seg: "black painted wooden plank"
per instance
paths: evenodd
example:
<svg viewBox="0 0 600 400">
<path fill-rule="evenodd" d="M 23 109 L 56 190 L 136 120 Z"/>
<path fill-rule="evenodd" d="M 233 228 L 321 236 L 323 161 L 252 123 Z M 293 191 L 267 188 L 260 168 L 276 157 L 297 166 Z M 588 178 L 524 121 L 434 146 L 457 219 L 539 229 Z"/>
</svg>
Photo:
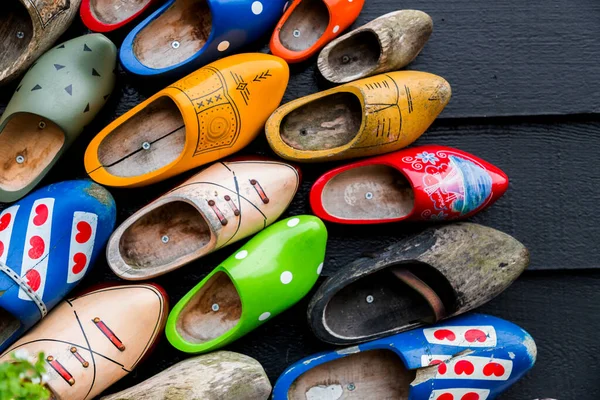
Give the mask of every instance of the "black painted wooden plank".
<svg viewBox="0 0 600 400">
<path fill-rule="evenodd" d="M 547 397 L 564 400 L 596 400 L 600 398 L 600 382 L 597 378 L 600 373 L 600 365 L 597 360 L 600 348 L 596 333 L 600 330 L 600 290 L 600 271 L 578 272 L 526 273 L 503 294 L 478 310 L 510 320 L 527 330 L 536 340 L 538 351 L 538 362 L 527 375 L 500 398 L 500 400 L 530 400 Z M 273 384 L 286 367 L 298 360 L 316 352 L 335 348 L 319 341 L 311 333 L 306 321 L 306 310 L 310 295 L 295 306 L 224 349 L 250 355 L 260 361 Z M 110 388 L 107 393 L 116 392 L 140 382 L 188 356 L 172 348 L 164 339 L 152 355 L 131 374 Z M 161 280 L 175 301 L 196 283 L 190 280 L 182 281 L 166 278 Z"/>
</svg>

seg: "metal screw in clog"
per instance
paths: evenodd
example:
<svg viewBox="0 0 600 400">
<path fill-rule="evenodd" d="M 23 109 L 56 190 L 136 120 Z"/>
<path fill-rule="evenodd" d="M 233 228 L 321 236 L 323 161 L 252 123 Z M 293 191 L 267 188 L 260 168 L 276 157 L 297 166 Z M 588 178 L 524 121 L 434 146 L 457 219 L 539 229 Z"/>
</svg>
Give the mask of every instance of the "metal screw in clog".
<svg viewBox="0 0 600 400">
<path fill-rule="evenodd" d="M 297 38 L 301 36 L 301 34 L 300 30 L 296 29 L 293 32 L 293 36 Z"/>
<path fill-rule="evenodd" d="M 16 162 L 19 164 L 22 164 L 25 160 L 24 156 L 20 155 L 19 154 L 16 158 Z"/>
<path fill-rule="evenodd" d="M 216 303 L 211 306 L 213 307 L 211 307 L 214 312 L 220 311 L 219 310 L 220 308 L 218 304 Z"/>
<path fill-rule="evenodd" d="M 365 195 L 365 197 L 367 200 L 371 200 L 373 198 L 373 194 L 371 192 L 367 192 Z"/>
<path fill-rule="evenodd" d="M 344 55 L 342 58 L 342 63 L 345 64 L 349 63 L 351 59 L 350 58 L 348 55 Z"/>
<path fill-rule="evenodd" d="M 354 391 L 356 387 L 355 386 L 353 383 L 351 383 L 347 385 L 347 389 L 350 391 Z"/>
<path fill-rule="evenodd" d="M 169 237 L 167 235 L 163 235 L 165 236 L 162 236 L 161 241 L 166 244 L 167 243 L 169 242 Z"/>
<path fill-rule="evenodd" d="M 43 129 L 47 126 L 46 125 L 45 121 L 40 121 L 38 124 L 39 129 Z"/>
<path fill-rule="evenodd" d="M 177 41 L 173 41 L 171 44 L 172 48 L 176 49 L 180 47 L 180 43 Z"/>
<path fill-rule="evenodd" d="M 366 302 L 370 304 L 371 303 L 373 303 L 374 299 L 375 298 L 371 295 L 368 295 L 366 298 Z"/>
<path fill-rule="evenodd" d="M 142 148 L 145 150 L 149 150 L 151 148 L 151 144 L 149 142 L 145 142 L 142 144 Z"/>
<path fill-rule="evenodd" d="M 19 39 L 23 39 L 25 36 L 24 32 L 20 31 L 18 31 L 16 35 L 17 38 Z"/>
</svg>

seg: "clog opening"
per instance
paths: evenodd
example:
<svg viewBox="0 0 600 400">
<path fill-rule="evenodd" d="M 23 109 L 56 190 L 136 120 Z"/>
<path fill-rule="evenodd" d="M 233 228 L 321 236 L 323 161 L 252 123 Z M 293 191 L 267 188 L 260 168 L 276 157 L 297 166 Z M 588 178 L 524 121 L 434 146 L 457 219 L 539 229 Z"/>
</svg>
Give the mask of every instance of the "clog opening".
<svg viewBox="0 0 600 400">
<path fill-rule="evenodd" d="M 182 310 L 176 323 L 176 329 L 183 339 L 191 343 L 200 344 L 216 339 L 231 330 L 239 323 L 242 312 L 242 305 L 240 297 L 232 281 L 226 273 L 219 271 L 213 275 L 191 299 Z"/>
<path fill-rule="evenodd" d="M 26 188 L 51 164 L 65 143 L 65 134 L 59 126 L 50 120 L 31 113 L 18 113 L 10 116 L 0 133 L 0 189 L 13 192 Z"/>
<path fill-rule="evenodd" d="M 204 218 L 194 206 L 184 201 L 173 201 L 160 206 L 143 215 L 124 231 L 119 242 L 119 249 L 121 256 L 128 267 L 136 269 L 161 269 L 172 263 L 184 263 L 192 260 L 194 256 L 212 243 L 212 234 L 208 225 Z"/>
<path fill-rule="evenodd" d="M 0 307 L 0 346 L 13 335 L 21 326 L 20 321 L 13 315 L 7 311 Z"/>
<path fill-rule="evenodd" d="M 363 399 L 384 399 L 409 400 L 410 383 L 415 380 L 416 372 L 406 368 L 397 354 L 388 350 L 371 350 L 355 353 L 317 366 L 308 370 L 297 378 L 290 386 L 287 395 L 288 400 L 302 400 Z"/>
<path fill-rule="evenodd" d="M 163 168 L 176 160 L 184 150 L 186 138 L 186 128 L 180 111 L 174 102 L 168 97 L 160 97 L 126 120 L 106 136 L 98 146 L 98 159 L 106 171 L 114 176 L 121 177 L 132 177 L 141 176 Z"/>
<path fill-rule="evenodd" d="M 33 26 L 30 15 L 24 5 L 18 0 L 6 0 L 2 2 L 3 11 L 0 14 L 0 43 L 3 43 L 0 47 L 0 71 L 5 71 L 10 69 L 13 65 L 15 60 L 19 60 L 26 51 L 33 37 Z"/>
<path fill-rule="evenodd" d="M 341 219 L 364 220 L 381 220 L 402 218 L 410 214 L 414 206 L 414 193 L 411 185 L 404 175 L 394 168 L 384 165 L 367 165 L 349 169 L 336 175 L 325 184 L 321 197 L 321 202 L 326 212 L 330 215 Z"/>
<path fill-rule="evenodd" d="M 283 25 L 279 33 L 279 39 L 283 46 L 292 51 L 302 51 L 311 48 L 319 39 L 323 35 L 329 24 L 329 12 L 325 3 L 321 0 L 303 0 L 292 12 Z"/>
<path fill-rule="evenodd" d="M 412 262 L 394 264 L 368 275 L 346 286 L 337 292 L 329 301 L 325 308 L 324 315 L 324 326 L 334 335 L 347 338 L 364 338 L 374 335 L 420 326 L 427 322 L 432 323 L 434 315 L 429 303 L 423 295 L 400 280 L 392 272 L 392 268 L 402 268 L 412 273 L 429 286 L 440 299 L 445 307 L 447 316 L 454 313 L 456 308 L 456 300 L 454 290 L 443 274 L 434 268 L 424 263 Z"/>
<path fill-rule="evenodd" d="M 186 61 L 202 49 L 206 43 L 212 30 L 212 15 L 206 0 L 176 0 L 172 5 L 140 31 L 135 38 L 133 44 L 133 51 L 137 59 L 148 68 L 157 69 L 168 68 Z"/>
<path fill-rule="evenodd" d="M 95 18 L 102 23 L 110 25 L 119 23 L 128 19 L 143 9 L 152 0 L 90 0 L 90 9 Z"/>
<path fill-rule="evenodd" d="M 342 92 L 328 95 L 307 103 L 293 110 L 283 118 L 280 127 L 280 134 L 283 141 L 289 146 L 296 149 L 306 151 L 316 151 L 332 149 L 343 146 L 351 142 L 358 133 L 362 122 L 362 107 L 360 101 L 354 93 Z"/>
<path fill-rule="evenodd" d="M 372 71 L 377 67 L 382 50 L 378 37 L 373 31 L 366 30 L 353 35 L 346 39 L 339 42 L 331 49 L 327 60 L 330 73 L 335 78 L 335 81 L 347 81 L 364 76 Z"/>
</svg>

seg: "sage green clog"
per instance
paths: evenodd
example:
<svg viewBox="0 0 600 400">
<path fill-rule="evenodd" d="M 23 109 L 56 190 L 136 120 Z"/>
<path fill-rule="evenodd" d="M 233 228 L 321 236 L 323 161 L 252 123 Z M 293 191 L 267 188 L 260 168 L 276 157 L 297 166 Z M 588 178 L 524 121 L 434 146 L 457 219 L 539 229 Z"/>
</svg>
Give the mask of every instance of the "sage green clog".
<svg viewBox="0 0 600 400">
<path fill-rule="evenodd" d="M 236 340 L 295 304 L 311 290 L 322 270 L 327 238 L 327 231 L 322 221 L 316 217 L 303 215 L 289 218 L 276 223 L 260 232 L 209 274 L 177 303 L 169 315 L 166 327 L 166 335 L 170 343 L 179 350 L 190 353 L 202 353 L 215 350 Z"/>
<path fill-rule="evenodd" d="M 114 88 L 117 50 L 114 44 L 102 34 L 92 34 L 78 37 L 58 45 L 40 57 L 22 79 L 0 120 L 0 202 L 14 201 L 22 197 L 35 187 L 99 111 L 103 106 Z"/>
</svg>

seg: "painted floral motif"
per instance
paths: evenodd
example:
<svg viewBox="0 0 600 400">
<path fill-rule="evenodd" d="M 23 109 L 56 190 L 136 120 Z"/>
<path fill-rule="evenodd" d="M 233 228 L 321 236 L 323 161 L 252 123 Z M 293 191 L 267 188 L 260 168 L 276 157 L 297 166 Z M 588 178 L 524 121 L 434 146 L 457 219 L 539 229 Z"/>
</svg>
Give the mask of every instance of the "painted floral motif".
<svg viewBox="0 0 600 400">
<path fill-rule="evenodd" d="M 422 211 L 422 217 L 434 220 L 453 219 L 466 215 L 484 206 L 490 198 L 492 193 L 492 178 L 482 165 L 464 157 L 439 151 L 435 153 L 422 152 L 413 157 L 405 157 L 403 161 L 411 164 L 414 170 L 424 170 L 423 181 L 424 189 L 433 203 L 433 208 Z M 442 159 L 442 164 L 436 164 Z"/>
</svg>

